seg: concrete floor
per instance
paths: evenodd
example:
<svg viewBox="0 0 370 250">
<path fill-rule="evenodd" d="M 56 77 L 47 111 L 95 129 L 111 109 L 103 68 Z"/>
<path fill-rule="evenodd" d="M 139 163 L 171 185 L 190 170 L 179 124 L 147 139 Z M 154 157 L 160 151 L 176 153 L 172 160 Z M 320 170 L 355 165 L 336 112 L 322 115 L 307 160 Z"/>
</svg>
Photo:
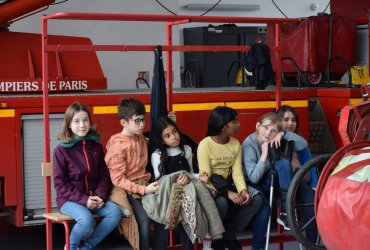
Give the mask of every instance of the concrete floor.
<svg viewBox="0 0 370 250">
<path fill-rule="evenodd" d="M 0 221 L 0 250 L 46 250 L 45 228 L 44 225 L 28 227 L 18 228 L 3 221 Z M 118 233 L 118 231 L 114 231 L 107 237 L 103 241 L 99 246 L 94 249 L 99 250 L 127 250 L 132 249 L 129 245 L 126 240 L 121 237 Z M 62 225 L 55 224 L 57 225 L 53 225 L 53 250 L 63 250 L 64 246 L 64 229 Z M 300 248 L 299 243 L 297 241 L 284 243 L 284 250 L 299 250 Z M 269 248 L 271 250 L 278 250 L 278 244 L 271 244 Z M 252 247 L 243 247 L 243 250 L 250 250 Z M 246 236 L 250 237 L 250 233 L 246 232 Z"/>
</svg>

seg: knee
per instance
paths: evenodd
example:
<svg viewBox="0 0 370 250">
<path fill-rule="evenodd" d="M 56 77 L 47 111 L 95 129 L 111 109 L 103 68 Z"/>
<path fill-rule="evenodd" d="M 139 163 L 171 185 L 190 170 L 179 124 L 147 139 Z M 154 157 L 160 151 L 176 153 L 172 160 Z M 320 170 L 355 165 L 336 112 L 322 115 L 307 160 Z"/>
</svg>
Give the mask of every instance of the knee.
<svg viewBox="0 0 370 250">
<path fill-rule="evenodd" d="M 288 161 L 290 160 L 285 159 L 281 159 L 275 163 L 275 167 L 279 172 L 283 172 L 287 173 L 292 172 L 292 167 L 290 162 Z"/>
<path fill-rule="evenodd" d="M 117 224 L 121 221 L 122 217 L 122 212 L 119 206 L 118 206 L 114 204 L 113 203 L 111 207 L 110 205 L 110 216 Z"/>
<path fill-rule="evenodd" d="M 263 198 L 262 199 L 261 194 L 259 194 L 255 196 L 253 200 L 253 204 L 254 204 L 257 210 L 258 210 L 266 208 L 264 206 L 265 202 Z"/>
<path fill-rule="evenodd" d="M 148 216 L 146 214 L 145 216 L 143 215 L 139 216 L 137 216 L 135 217 L 137 221 L 139 227 L 143 229 L 149 228 L 150 224 L 150 220 Z"/>
<path fill-rule="evenodd" d="M 217 209 L 222 220 L 225 217 L 229 208 L 229 204 L 228 203 L 227 198 L 223 197 L 224 196 L 218 196 L 215 201 Z"/>
<path fill-rule="evenodd" d="M 94 227 L 96 223 L 96 222 L 92 214 L 91 213 L 89 214 L 85 213 L 81 216 L 80 216 L 77 218 L 76 219 L 77 224 L 78 224 L 82 227 L 87 228 L 85 229 L 90 229 Z"/>
<path fill-rule="evenodd" d="M 112 215 L 113 216 L 115 217 L 119 215 L 122 216 L 122 211 L 118 205 L 112 202 L 107 201 L 106 203 L 106 207 L 107 206 L 109 210 Z"/>
</svg>

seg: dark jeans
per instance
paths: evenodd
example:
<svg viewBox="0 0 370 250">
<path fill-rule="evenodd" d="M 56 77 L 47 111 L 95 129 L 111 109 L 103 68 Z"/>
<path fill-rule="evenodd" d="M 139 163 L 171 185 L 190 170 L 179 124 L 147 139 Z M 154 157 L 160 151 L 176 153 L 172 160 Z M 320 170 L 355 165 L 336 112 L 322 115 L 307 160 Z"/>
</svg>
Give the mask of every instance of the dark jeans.
<svg viewBox="0 0 370 250">
<path fill-rule="evenodd" d="M 138 226 L 140 242 L 139 244 L 141 250 L 149 250 L 150 248 L 150 220 L 147 214 L 142 205 L 141 200 L 137 200 L 135 199 L 130 195 L 128 195 L 128 199 L 133 209 Z"/>
<path fill-rule="evenodd" d="M 220 217 L 223 222 L 225 230 L 224 235 L 223 234 L 225 240 L 232 240 L 236 239 L 238 234 L 242 232 L 247 226 L 254 216 L 261 208 L 263 204 L 263 199 L 259 193 L 253 199 L 251 203 L 241 206 L 236 205 L 230 200 L 224 196 L 220 196 L 216 197 L 215 201 Z"/>
<path fill-rule="evenodd" d="M 164 250 L 168 248 L 169 234 L 169 230 L 165 230 L 165 225 L 157 223 L 156 225 L 155 232 L 155 238 L 154 249 L 157 250 Z M 176 229 L 177 229 L 180 235 L 181 245 L 182 245 L 182 249 L 187 250 L 193 250 L 193 245 L 181 223 L 179 223 Z"/>
<path fill-rule="evenodd" d="M 267 231 L 268 222 L 271 209 L 270 208 L 268 200 L 267 200 L 263 191 L 260 186 L 248 184 L 251 186 L 255 188 L 260 191 L 260 193 L 263 203 L 261 208 L 258 212 L 254 217 L 252 221 L 253 229 L 253 236 L 252 249 L 264 249 L 265 247 L 266 240 L 265 236 Z"/>
</svg>

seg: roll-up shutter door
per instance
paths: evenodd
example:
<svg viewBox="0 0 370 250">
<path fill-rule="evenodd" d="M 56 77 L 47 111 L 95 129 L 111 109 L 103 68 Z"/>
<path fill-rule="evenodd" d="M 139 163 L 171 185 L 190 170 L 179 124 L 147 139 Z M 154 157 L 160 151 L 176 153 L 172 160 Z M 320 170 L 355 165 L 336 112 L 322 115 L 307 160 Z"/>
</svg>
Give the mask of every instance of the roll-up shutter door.
<svg viewBox="0 0 370 250">
<path fill-rule="evenodd" d="M 44 179 L 41 175 L 41 164 L 44 160 L 44 138 L 43 115 L 24 115 L 21 117 L 22 123 L 22 127 L 23 139 L 22 143 L 23 157 L 23 168 L 24 190 L 24 201 L 25 221 L 41 218 L 41 214 L 45 212 L 45 196 Z M 58 142 L 57 139 L 63 120 L 63 114 L 50 114 L 50 149 L 51 161 L 52 159 L 53 151 Z M 54 188 L 52 188 L 52 205 L 54 209 L 56 206 L 55 197 L 56 197 Z"/>
</svg>

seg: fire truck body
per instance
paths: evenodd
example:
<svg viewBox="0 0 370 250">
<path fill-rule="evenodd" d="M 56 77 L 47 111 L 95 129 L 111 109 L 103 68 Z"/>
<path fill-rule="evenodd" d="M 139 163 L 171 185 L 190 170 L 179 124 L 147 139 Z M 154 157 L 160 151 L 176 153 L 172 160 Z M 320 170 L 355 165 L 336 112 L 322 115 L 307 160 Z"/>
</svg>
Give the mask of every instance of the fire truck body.
<svg viewBox="0 0 370 250">
<path fill-rule="evenodd" d="M 44 183 L 40 173 L 40 165 L 43 160 L 43 136 L 42 95 L 24 95 L 26 94 L 8 95 L 1 94 L 0 101 L 5 108 L 0 109 L 0 116 L 1 124 L 0 136 L 3 140 L 0 151 L 1 208 L 8 220 L 18 226 L 38 223 L 42 223 L 41 215 L 45 208 L 44 193 Z M 205 136 L 208 118 L 210 110 L 219 105 L 226 105 L 238 109 L 241 127 L 237 138 L 242 142 L 246 136 L 254 131 L 256 121 L 261 114 L 272 111 L 275 107 L 274 95 L 276 91 L 255 91 L 244 88 L 218 90 L 214 89 L 175 89 L 173 95 L 173 108 L 176 112 L 178 123 L 182 131 L 198 142 Z M 137 98 L 145 102 L 148 114 L 150 110 L 150 90 L 135 91 L 116 92 L 103 91 L 51 94 L 49 98 L 50 112 L 50 136 L 51 152 L 56 145 L 64 113 L 68 105 L 76 100 L 85 104 L 92 110 L 93 120 L 102 136 L 101 142 L 104 146 L 111 135 L 119 132 L 121 128 L 117 117 L 117 104 L 122 96 Z M 318 90 L 289 90 L 283 91 L 284 99 L 282 103 L 290 105 L 297 109 L 301 117 L 300 132 L 308 139 L 313 136 L 318 136 L 319 130 L 316 124 L 337 128 L 339 119 L 335 113 L 350 102 L 356 102 L 357 91 L 342 89 L 331 89 L 331 92 L 343 92 L 338 96 L 325 96 L 317 97 Z M 309 123 L 309 98 L 319 99 L 322 108 L 326 108 L 325 113 L 330 120 L 328 124 L 315 122 Z M 324 145 L 321 138 L 317 138 L 317 143 Z M 337 131 L 332 129 L 333 134 L 337 136 Z M 149 121 L 145 127 L 148 129 Z M 336 140 L 336 144 L 342 143 Z"/>
<path fill-rule="evenodd" d="M 3 141 L 0 147 L 0 215 L 17 226 L 33 225 L 43 223 L 41 215 L 45 210 L 44 181 L 41 175 L 40 167 L 43 160 L 44 131 L 43 122 L 43 97 L 40 92 L 42 84 L 41 45 L 42 35 L 7 32 L 0 32 L 1 40 L 0 49 L 2 60 L 9 62 L 0 68 L 0 137 Z M 117 117 L 117 104 L 122 96 L 139 98 L 146 106 L 147 112 L 150 113 L 150 89 L 144 89 L 115 91 L 107 90 L 107 82 L 94 51 L 58 51 L 54 53 L 48 53 L 49 69 L 49 80 L 48 85 L 50 92 L 48 100 L 50 116 L 50 147 L 51 153 L 56 144 L 63 117 L 63 113 L 72 102 L 78 101 L 83 103 L 91 109 L 94 121 L 101 136 L 101 143 L 105 145 L 110 136 L 122 130 Z M 276 93 L 274 88 L 257 92 L 253 87 L 231 87 L 229 88 L 205 88 L 173 89 L 172 97 L 173 107 L 177 115 L 177 121 L 182 132 L 199 142 L 206 134 L 208 115 L 213 108 L 220 105 L 230 106 L 238 110 L 241 127 L 237 138 L 242 142 L 244 138 L 255 130 L 255 124 L 259 116 L 276 108 Z M 282 105 L 286 104 L 296 108 L 300 116 L 300 132 L 309 142 L 314 153 L 333 152 L 342 145 L 337 132 L 339 119 L 338 112 L 346 105 L 360 101 L 361 94 L 359 89 L 331 88 L 308 88 L 304 89 L 286 88 L 282 92 Z M 92 45 L 91 41 L 86 38 L 48 36 L 50 44 L 66 43 Z M 52 204 L 55 208 L 55 193 Z M 147 131 L 149 126 L 149 121 L 146 126 Z"/>
</svg>

